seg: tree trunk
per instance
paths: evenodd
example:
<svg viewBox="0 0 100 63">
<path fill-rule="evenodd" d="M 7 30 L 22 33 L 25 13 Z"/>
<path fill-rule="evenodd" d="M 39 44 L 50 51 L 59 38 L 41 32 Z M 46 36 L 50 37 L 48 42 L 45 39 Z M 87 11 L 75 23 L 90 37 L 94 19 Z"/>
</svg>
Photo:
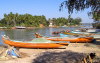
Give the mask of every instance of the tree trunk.
<svg viewBox="0 0 100 63">
<path fill-rule="evenodd" d="M 15 19 L 12 20 L 14 24 L 15 27 L 16 25 Z"/>
<path fill-rule="evenodd" d="M 100 23 L 93 23 L 93 28 L 100 29 Z"/>
<path fill-rule="evenodd" d="M 9 26 L 9 21 L 7 21 L 7 26 Z"/>
</svg>

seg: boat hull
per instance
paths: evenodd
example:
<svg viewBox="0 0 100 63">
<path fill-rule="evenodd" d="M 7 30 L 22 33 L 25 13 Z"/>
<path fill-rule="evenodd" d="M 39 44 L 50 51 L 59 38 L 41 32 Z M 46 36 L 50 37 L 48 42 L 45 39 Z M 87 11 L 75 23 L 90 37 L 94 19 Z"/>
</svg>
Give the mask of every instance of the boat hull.
<svg viewBox="0 0 100 63">
<path fill-rule="evenodd" d="M 61 38 L 46 38 L 46 39 L 54 41 L 68 41 L 72 43 L 88 43 L 93 41 L 93 38 L 91 37 L 87 37 L 85 38 L 77 38 L 73 39 Z"/>
<path fill-rule="evenodd" d="M 20 42 L 16 42 L 8 40 L 7 40 L 3 38 L 4 43 L 9 45 L 12 46 L 25 48 L 66 48 L 66 46 L 54 43 L 28 43 Z"/>
<path fill-rule="evenodd" d="M 83 38 L 69 38 L 69 37 L 63 37 L 63 38 L 57 37 L 57 38 L 56 37 L 53 38 L 52 37 L 45 37 L 47 40 L 51 40 L 51 41 L 68 41 L 72 43 L 76 43 L 77 42 L 77 43 L 88 43 L 88 42 L 92 42 L 95 39 L 93 37 L 83 37 Z M 39 35 L 39 34 L 35 34 L 35 36 L 36 38 L 42 38 L 42 36 Z M 77 35 L 77 34 L 73 34 L 73 33 L 68 33 L 69 36 L 71 34 L 71 35 Z M 80 35 L 78 34 L 78 35 Z"/>
<path fill-rule="evenodd" d="M 17 26 L 14 28 L 19 29 L 26 29 L 26 27 L 21 26 Z"/>
<path fill-rule="evenodd" d="M 100 32 L 100 29 L 88 29 L 87 32 L 91 33 L 95 33 Z"/>
</svg>

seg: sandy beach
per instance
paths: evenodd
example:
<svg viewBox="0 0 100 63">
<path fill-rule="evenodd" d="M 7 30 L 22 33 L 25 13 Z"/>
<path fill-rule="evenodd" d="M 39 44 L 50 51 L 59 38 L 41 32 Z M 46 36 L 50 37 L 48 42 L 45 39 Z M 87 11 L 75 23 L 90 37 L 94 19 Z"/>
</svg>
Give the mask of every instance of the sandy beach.
<svg viewBox="0 0 100 63">
<path fill-rule="evenodd" d="M 67 45 L 66 48 L 67 49 L 31 49 L 21 48 L 20 47 L 19 52 L 21 52 L 23 57 L 21 58 L 12 59 L 8 60 L 1 60 L 0 63 L 32 63 L 33 62 L 34 63 L 34 59 L 35 59 L 41 55 L 43 54 L 41 53 L 48 52 L 57 52 L 70 51 L 78 53 L 87 53 L 85 54 L 92 53 L 96 53 L 96 58 L 97 56 L 100 60 L 100 45 L 98 44 L 99 45 L 92 43 L 69 43 L 68 47 Z"/>
</svg>

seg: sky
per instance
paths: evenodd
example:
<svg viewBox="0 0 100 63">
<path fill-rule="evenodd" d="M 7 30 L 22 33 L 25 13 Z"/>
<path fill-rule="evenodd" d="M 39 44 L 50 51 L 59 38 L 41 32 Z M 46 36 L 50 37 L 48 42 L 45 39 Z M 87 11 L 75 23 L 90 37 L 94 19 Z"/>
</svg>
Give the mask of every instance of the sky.
<svg viewBox="0 0 100 63">
<path fill-rule="evenodd" d="M 0 0 L 0 19 L 4 18 L 3 17 L 3 14 L 6 13 L 7 14 L 11 12 L 15 13 L 24 14 L 26 13 L 31 14 L 34 16 L 35 15 L 42 15 L 46 16 L 47 20 L 49 18 L 54 18 L 63 17 L 68 18 L 68 14 L 69 16 L 68 11 L 68 10 L 64 8 L 62 11 L 59 11 L 59 7 L 62 2 L 66 0 Z M 92 17 L 88 17 L 87 12 L 91 11 L 89 10 L 91 9 L 86 9 L 85 11 L 75 12 L 72 14 L 72 18 L 75 18 L 80 17 L 81 18 L 83 23 L 90 23 L 94 21 L 90 18 Z"/>
</svg>

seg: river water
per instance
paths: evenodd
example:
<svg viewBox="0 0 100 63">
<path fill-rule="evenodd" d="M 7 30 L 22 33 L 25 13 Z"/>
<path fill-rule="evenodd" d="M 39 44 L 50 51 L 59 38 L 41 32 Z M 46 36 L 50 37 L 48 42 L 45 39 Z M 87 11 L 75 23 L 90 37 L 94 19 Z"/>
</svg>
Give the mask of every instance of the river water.
<svg viewBox="0 0 100 63">
<path fill-rule="evenodd" d="M 14 29 L 4 30 L 0 30 L 0 44 L 3 44 L 2 37 L 2 35 L 6 35 L 9 36 L 10 39 L 17 40 L 25 41 L 26 40 L 30 40 L 34 38 L 35 38 L 34 35 L 35 32 L 39 33 L 44 36 L 55 36 L 51 33 L 55 31 L 56 31 L 69 30 L 67 29 L 72 30 L 79 28 L 77 27 L 64 27 L 54 28 L 50 28 L 46 27 L 48 28 L 41 28 L 27 29 Z"/>
</svg>

